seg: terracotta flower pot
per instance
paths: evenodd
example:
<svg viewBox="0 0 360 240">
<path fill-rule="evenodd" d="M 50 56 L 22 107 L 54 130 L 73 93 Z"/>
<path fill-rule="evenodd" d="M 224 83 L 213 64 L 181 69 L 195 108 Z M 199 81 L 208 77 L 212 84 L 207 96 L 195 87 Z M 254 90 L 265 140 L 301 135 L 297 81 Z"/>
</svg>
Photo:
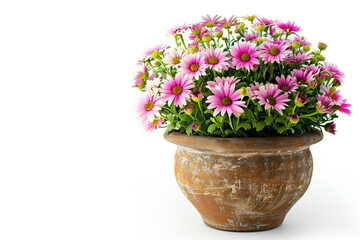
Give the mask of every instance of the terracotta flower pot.
<svg viewBox="0 0 360 240">
<path fill-rule="evenodd" d="M 236 231 L 250 231 L 265 230 L 277 227 L 282 223 L 287 213 L 306 191 L 311 179 L 313 166 L 311 153 L 309 147 L 322 139 L 322 133 L 318 130 L 314 130 L 308 133 L 301 135 L 269 137 L 239 138 L 227 138 L 191 136 L 181 133 L 173 132 L 164 138 L 178 146 L 175 156 L 175 173 L 177 182 L 183 193 L 199 212 L 207 225 L 218 229 Z"/>
</svg>

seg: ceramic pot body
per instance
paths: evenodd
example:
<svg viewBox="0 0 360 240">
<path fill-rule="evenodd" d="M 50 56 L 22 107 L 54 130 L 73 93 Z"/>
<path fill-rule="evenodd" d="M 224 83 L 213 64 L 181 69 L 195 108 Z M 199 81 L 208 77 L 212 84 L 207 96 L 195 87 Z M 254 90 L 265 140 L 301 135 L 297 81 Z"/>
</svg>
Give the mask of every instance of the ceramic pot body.
<svg viewBox="0 0 360 240">
<path fill-rule="evenodd" d="M 173 132 L 166 136 L 166 140 L 178 145 L 175 157 L 175 172 L 177 183 L 184 194 L 200 213 L 205 223 L 210 226 L 218 229 L 236 231 L 252 231 L 265 230 L 277 227 L 282 223 L 288 211 L 300 198 L 304 194 L 310 183 L 313 168 L 312 157 L 309 146 L 321 140 L 323 135 L 318 129 L 305 134 L 281 137 L 233 138 L 225 138 L 194 136 Z"/>
</svg>

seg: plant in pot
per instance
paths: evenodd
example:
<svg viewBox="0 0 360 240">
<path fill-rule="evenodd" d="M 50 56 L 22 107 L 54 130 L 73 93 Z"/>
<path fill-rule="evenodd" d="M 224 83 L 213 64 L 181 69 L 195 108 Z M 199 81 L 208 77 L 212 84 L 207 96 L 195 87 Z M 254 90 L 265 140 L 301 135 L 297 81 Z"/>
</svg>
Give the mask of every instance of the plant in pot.
<svg viewBox="0 0 360 240">
<path fill-rule="evenodd" d="M 223 18 L 217 15 L 203 17 L 203 21 L 194 24 L 177 26 L 169 30 L 175 41 L 174 46 L 160 45 L 149 50 L 139 62 L 140 68 L 133 85 L 143 92 L 144 96 L 138 107 L 140 116 L 148 131 L 160 128 L 166 128 L 165 139 L 178 145 L 175 157 L 175 173 L 177 182 L 183 193 L 196 208 L 207 225 L 218 229 L 238 231 L 251 231 L 271 229 L 280 225 L 289 210 L 304 193 L 309 185 L 312 174 L 312 157 L 309 147 L 323 138 L 322 129 L 335 135 L 335 125 L 334 120 L 339 112 L 350 114 L 350 104 L 340 94 L 338 89 L 343 82 L 344 75 L 334 64 L 326 62 L 323 53 L 327 45 L 321 42 L 314 49 L 304 36 L 297 35 L 302 30 L 292 22 L 282 22 L 254 16 Z"/>
</svg>

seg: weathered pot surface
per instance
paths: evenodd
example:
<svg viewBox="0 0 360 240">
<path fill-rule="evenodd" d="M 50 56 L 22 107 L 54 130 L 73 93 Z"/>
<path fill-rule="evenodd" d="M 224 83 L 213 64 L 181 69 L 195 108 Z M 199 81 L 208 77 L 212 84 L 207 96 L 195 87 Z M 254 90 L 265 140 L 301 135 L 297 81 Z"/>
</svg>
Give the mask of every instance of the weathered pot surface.
<svg viewBox="0 0 360 240">
<path fill-rule="evenodd" d="M 313 168 L 312 157 L 309 147 L 321 140 L 323 136 L 321 131 L 316 129 L 310 132 L 300 135 L 269 137 L 239 138 L 228 138 L 192 136 L 177 132 L 172 132 L 164 138 L 178 146 L 175 156 L 175 173 L 177 182 L 183 193 L 199 212 L 207 225 L 218 229 L 236 231 L 254 231 L 271 229 L 280 225 L 290 209 L 300 198 L 304 194 L 310 183 Z"/>
</svg>

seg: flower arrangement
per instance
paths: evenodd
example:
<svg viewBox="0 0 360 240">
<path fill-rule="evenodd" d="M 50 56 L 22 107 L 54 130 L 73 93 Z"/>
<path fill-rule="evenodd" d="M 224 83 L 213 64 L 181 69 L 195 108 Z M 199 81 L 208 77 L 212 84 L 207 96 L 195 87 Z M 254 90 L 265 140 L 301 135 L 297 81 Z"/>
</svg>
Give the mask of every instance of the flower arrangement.
<svg viewBox="0 0 360 240">
<path fill-rule="evenodd" d="M 300 134 L 310 131 L 314 128 L 322 128 L 331 133 L 336 133 L 334 120 L 339 112 L 350 114 L 350 104 L 340 94 L 338 88 L 343 82 L 344 74 L 333 64 L 326 62 L 323 52 L 328 46 L 320 42 L 315 50 L 305 37 L 297 35 L 302 30 L 292 22 L 282 22 L 254 16 L 223 18 L 217 15 L 203 17 L 203 21 L 196 24 L 176 26 L 169 31 L 174 37 L 176 46 L 159 45 L 147 51 L 144 58 L 138 62 L 141 69 L 135 78 L 134 86 L 143 92 L 144 96 L 137 109 L 148 131 L 160 128 L 167 128 L 166 134 L 172 131 L 179 131 L 191 135 L 233 137 L 264 136 Z"/>
</svg>

